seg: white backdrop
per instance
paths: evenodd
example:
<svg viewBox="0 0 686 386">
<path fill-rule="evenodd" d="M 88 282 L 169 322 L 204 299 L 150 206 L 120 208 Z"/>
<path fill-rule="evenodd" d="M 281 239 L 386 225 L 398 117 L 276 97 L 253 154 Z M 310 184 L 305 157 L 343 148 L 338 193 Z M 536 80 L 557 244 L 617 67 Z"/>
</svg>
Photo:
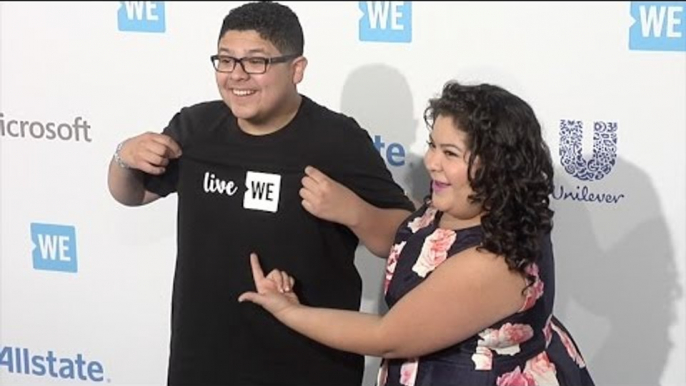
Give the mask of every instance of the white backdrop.
<svg viewBox="0 0 686 386">
<path fill-rule="evenodd" d="M 556 312 L 576 337 L 598 385 L 686 385 L 685 249 L 686 189 L 686 2 L 531 3 L 287 2 L 300 17 L 306 36 L 305 53 L 310 62 L 300 91 L 327 106 L 353 115 L 384 146 L 379 148 L 398 182 L 418 200 L 425 193 L 426 181 L 421 164 L 427 133 L 421 117 L 428 98 L 433 97 L 448 79 L 501 84 L 531 103 L 543 124 L 557 168 L 554 204 L 557 213 L 554 232 L 558 283 Z M 219 98 L 209 57 L 214 52 L 222 18 L 236 2 L 172 2 L 0 3 L 0 385 L 72 384 L 151 385 L 164 383 L 168 350 L 170 300 L 175 248 L 175 196 L 141 208 L 125 208 L 111 199 L 106 186 L 107 165 L 117 142 L 141 132 L 161 130 L 181 106 Z M 381 311 L 380 292 L 383 263 L 360 247 L 357 262 L 364 280 L 364 310 Z M 379 360 L 369 357 L 364 385 L 371 385 Z"/>
</svg>

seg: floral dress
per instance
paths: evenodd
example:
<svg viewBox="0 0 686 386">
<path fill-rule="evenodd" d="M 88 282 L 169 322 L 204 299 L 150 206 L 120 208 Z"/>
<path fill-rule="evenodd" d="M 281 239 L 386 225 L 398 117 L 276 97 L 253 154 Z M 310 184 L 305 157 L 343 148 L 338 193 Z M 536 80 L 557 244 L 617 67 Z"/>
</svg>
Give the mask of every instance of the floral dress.
<svg viewBox="0 0 686 386">
<path fill-rule="evenodd" d="M 519 311 L 463 341 L 440 351 L 417 358 L 395 359 L 383 359 L 377 380 L 377 385 L 434 386 L 462 385 L 467 386 L 494 385 L 500 386 L 559 385 L 594 385 L 585 363 L 575 343 L 563 325 L 552 315 L 555 288 L 552 246 L 549 234 L 543 237 L 541 258 L 527 268 L 527 272 L 536 279 L 527 290 L 525 303 Z M 386 302 L 390 308 L 406 294 L 428 277 L 433 270 L 446 259 L 468 248 L 479 245 L 484 235 L 480 226 L 457 230 L 437 228 L 442 213 L 425 203 L 399 230 L 387 262 L 384 286 Z M 450 299 L 446 299 L 446 307 L 450 306 Z"/>
</svg>

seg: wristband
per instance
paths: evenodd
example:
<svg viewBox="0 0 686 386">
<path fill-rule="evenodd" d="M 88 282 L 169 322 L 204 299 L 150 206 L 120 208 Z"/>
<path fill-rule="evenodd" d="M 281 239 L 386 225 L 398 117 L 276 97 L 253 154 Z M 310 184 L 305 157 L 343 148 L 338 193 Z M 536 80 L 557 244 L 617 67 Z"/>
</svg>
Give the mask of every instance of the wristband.
<svg viewBox="0 0 686 386">
<path fill-rule="evenodd" d="M 113 157 L 116 164 L 120 167 L 124 169 L 131 169 L 131 167 L 123 161 L 120 155 L 121 150 L 123 146 L 124 142 L 120 142 L 117 146 Z"/>
</svg>

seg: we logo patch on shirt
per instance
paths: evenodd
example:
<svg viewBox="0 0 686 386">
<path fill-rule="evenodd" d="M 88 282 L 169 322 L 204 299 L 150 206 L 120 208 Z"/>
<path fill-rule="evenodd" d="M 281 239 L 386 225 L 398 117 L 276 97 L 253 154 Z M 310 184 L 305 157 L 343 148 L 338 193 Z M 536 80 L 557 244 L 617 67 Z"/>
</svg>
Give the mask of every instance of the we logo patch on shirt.
<svg viewBox="0 0 686 386">
<path fill-rule="evenodd" d="M 245 192 L 243 205 L 245 209 L 250 209 L 266 211 L 275 213 L 277 211 L 280 195 L 281 179 L 280 175 L 265 173 L 248 171 L 245 180 L 247 190 Z"/>
</svg>

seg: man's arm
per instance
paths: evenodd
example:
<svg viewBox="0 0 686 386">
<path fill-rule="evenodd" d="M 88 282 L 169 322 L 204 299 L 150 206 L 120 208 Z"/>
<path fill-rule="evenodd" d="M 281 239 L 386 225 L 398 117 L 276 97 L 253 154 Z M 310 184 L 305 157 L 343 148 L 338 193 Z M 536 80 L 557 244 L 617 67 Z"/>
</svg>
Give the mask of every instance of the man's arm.
<svg viewBox="0 0 686 386">
<path fill-rule="evenodd" d="M 126 206 L 138 206 L 147 204 L 158 199 L 159 195 L 146 190 L 144 184 L 144 173 L 159 175 L 165 172 L 170 159 L 177 158 L 181 155 L 181 148 L 172 138 L 164 134 L 150 133 L 145 133 L 122 142 L 119 146 L 109 166 L 108 173 L 108 188 L 114 199 Z"/>
</svg>

